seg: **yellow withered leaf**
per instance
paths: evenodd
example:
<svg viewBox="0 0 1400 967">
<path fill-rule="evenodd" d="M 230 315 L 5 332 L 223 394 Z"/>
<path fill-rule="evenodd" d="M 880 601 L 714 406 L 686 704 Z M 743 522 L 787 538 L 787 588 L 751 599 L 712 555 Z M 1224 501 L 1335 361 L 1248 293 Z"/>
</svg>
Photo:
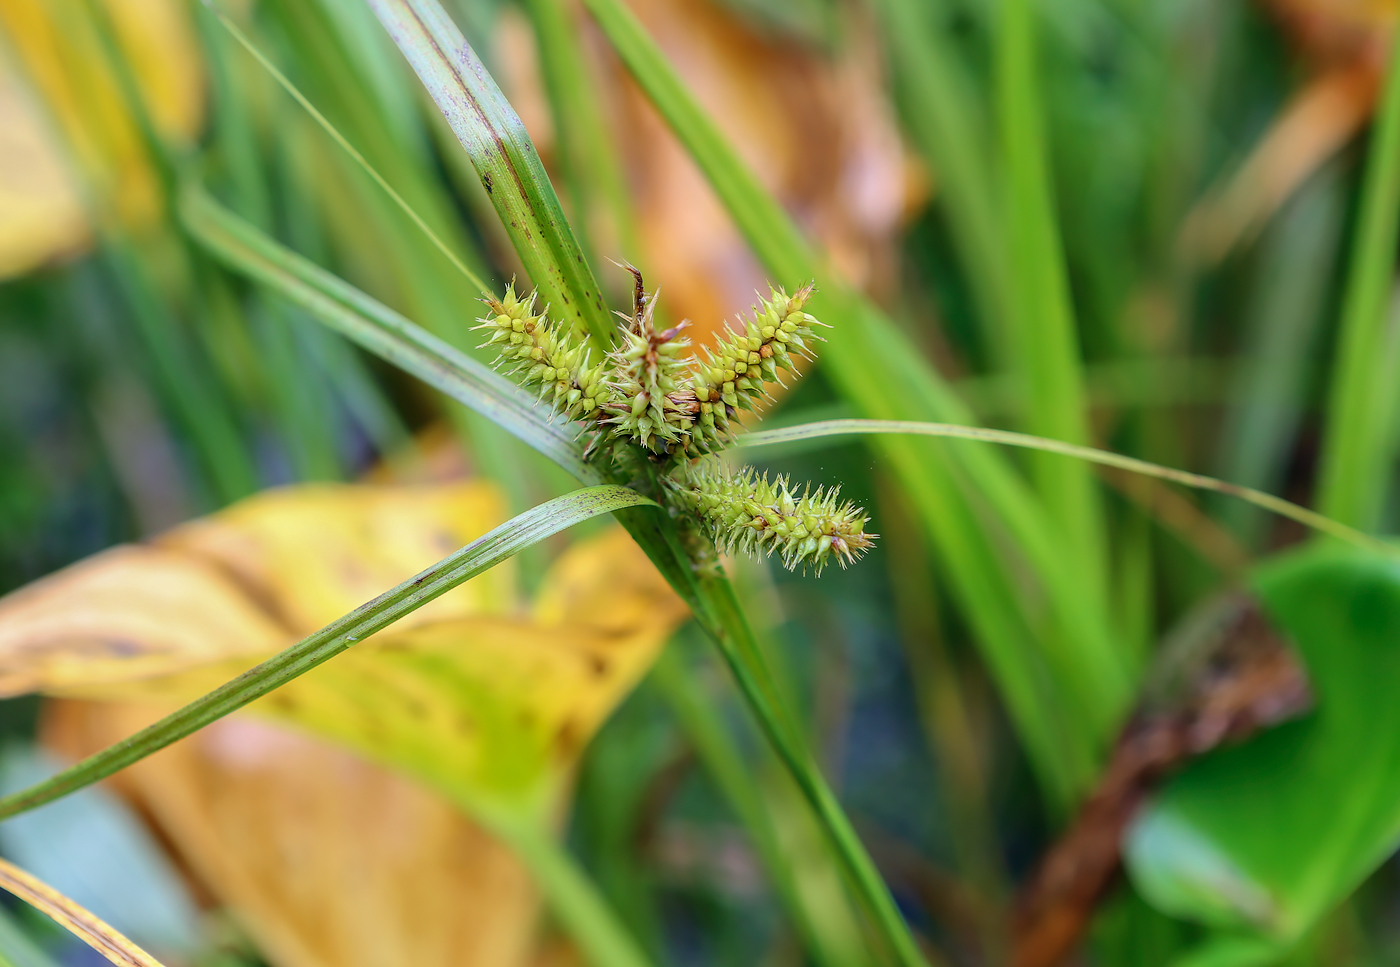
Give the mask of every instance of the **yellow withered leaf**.
<svg viewBox="0 0 1400 967">
<path fill-rule="evenodd" d="M 574 546 L 549 570 L 533 617 L 481 614 L 387 630 L 253 704 L 247 712 L 297 726 L 355 749 L 370 759 L 409 771 L 463 803 L 539 805 L 564 780 L 585 744 L 617 701 L 633 686 L 686 611 L 625 533 L 618 529 Z M 242 657 L 172 674 L 113 686 L 97 683 L 64 687 L 62 693 L 87 697 L 136 699 L 167 704 L 187 702 L 246 669 L 253 660 Z"/>
<path fill-rule="evenodd" d="M 494 487 L 484 481 L 416 486 L 309 484 L 266 491 L 214 515 L 180 526 L 156 541 L 162 547 L 213 561 L 297 636 L 307 635 L 429 566 L 505 520 L 504 503 Z M 508 611 L 516 607 L 513 563 L 508 561 L 407 616 L 394 630 L 460 616 Z"/>
<path fill-rule="evenodd" d="M 11 695 L 98 683 L 114 685 L 226 660 L 233 656 L 261 656 L 283 645 L 289 634 L 211 562 L 157 547 L 123 546 L 105 551 L 0 599 L 0 694 Z"/>
<path fill-rule="evenodd" d="M 247 708 L 117 776 L 192 870 L 241 917 L 278 967 L 346 965 L 514 965 L 525 955 L 536 901 L 514 859 L 451 807 L 541 815 L 555 804 L 584 745 L 686 614 L 685 608 L 626 534 L 614 528 L 571 546 L 550 568 L 533 603 L 520 600 L 509 566 L 488 572 Z M 415 486 L 309 485 L 264 493 L 162 536 L 151 547 L 116 548 L 0 600 L 0 693 L 36 689 L 68 697 L 50 708 L 49 744 L 72 757 L 97 750 L 212 688 L 480 535 L 504 516 L 498 492 L 483 483 Z M 446 798 L 384 770 L 385 765 L 438 788 Z M 122 628 L 121 647 L 111 648 L 111 628 Z"/>
<path fill-rule="evenodd" d="M 527 962 L 539 902 L 526 872 L 508 851 L 443 799 L 420 785 L 317 739 L 235 715 L 119 773 L 118 786 L 156 825 L 198 880 L 235 911 L 266 959 L 279 967 L 518 967 Z M 131 703 L 58 700 L 47 705 L 42 737 L 49 748 L 71 760 L 90 754 L 145 725 L 166 709 Z"/>
</svg>

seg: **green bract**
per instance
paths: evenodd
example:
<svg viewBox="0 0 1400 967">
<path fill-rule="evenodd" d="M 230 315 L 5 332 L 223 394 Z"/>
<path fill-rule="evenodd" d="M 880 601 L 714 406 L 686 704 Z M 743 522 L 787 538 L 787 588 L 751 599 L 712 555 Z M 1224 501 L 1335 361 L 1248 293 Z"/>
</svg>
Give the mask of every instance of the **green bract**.
<svg viewBox="0 0 1400 967">
<path fill-rule="evenodd" d="M 692 353 L 690 340 L 681 335 L 688 322 L 658 332 L 654 323 L 655 297 L 644 292 L 639 278 L 633 314 L 617 314 L 625 320 L 617 348 L 598 366 L 590 366 L 589 352 L 568 327 L 548 320 L 548 307 L 536 313 L 534 296 L 521 300 L 510 285 L 502 299 L 486 299 L 490 313 L 476 328 L 490 333 L 486 344 L 498 348 L 497 365 L 540 393 L 560 413 L 594 433 L 587 459 L 628 461 L 627 451 L 641 449 L 662 472 L 672 503 L 698 515 L 705 533 L 722 549 L 779 554 L 786 568 L 811 567 L 818 573 L 830 559 L 847 565 L 873 544 L 874 535 L 864 533 L 867 515 L 849 502 L 838 504 L 839 488 L 804 490 L 799 498 L 783 477 L 771 481 L 749 469 L 730 476 L 713 464 L 695 460 L 732 442 L 738 409 L 752 409 L 785 369 L 795 374 L 793 354 L 811 358 L 819 321 L 804 309 L 815 288 L 810 282 L 790 296 L 782 289 L 770 289 L 738 331 L 703 349 L 703 362 Z"/>
</svg>

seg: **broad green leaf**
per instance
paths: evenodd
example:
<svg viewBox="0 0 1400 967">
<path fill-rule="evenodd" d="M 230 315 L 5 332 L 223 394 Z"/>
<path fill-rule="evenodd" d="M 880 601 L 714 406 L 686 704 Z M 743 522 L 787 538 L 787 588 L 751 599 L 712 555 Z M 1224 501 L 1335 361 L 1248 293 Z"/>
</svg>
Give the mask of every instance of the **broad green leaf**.
<svg viewBox="0 0 1400 967">
<path fill-rule="evenodd" d="M 106 777 L 279 688 L 516 553 L 576 523 L 619 509 L 647 505 L 652 502 L 625 488 L 609 485 L 580 490 L 540 505 L 489 532 L 423 572 L 339 618 L 290 647 L 130 738 L 31 788 L 0 799 L 0 817 L 24 811 Z"/>
<path fill-rule="evenodd" d="M 181 196 L 180 215 L 189 232 L 231 269 L 250 276 L 308 311 L 331 328 L 487 418 L 560 465 L 586 484 L 599 482 L 597 471 L 583 463 L 575 432 L 557 420 L 527 392 L 344 281 L 284 247 L 210 198 L 203 190 L 191 184 Z"/>
<path fill-rule="evenodd" d="M 1125 858 L 1131 878 L 1141 893 L 1162 911 L 1259 936 L 1262 941 L 1295 941 L 1400 845 L 1400 707 L 1394 700 L 1394 682 L 1400 679 L 1400 560 L 1325 544 L 1289 554 L 1260 568 L 1253 582 L 1275 627 L 1295 644 L 1306 666 L 1316 698 L 1316 712 L 1237 746 L 1216 751 L 1190 765 L 1150 802 L 1125 839 Z"/>
<path fill-rule="evenodd" d="M 99 918 L 23 870 L 0 858 L 0 887 L 41 911 L 96 950 L 110 962 L 125 967 L 163 967 L 159 962 Z"/>
<path fill-rule="evenodd" d="M 591 337 L 600 353 L 611 345 L 614 326 L 597 283 L 578 246 L 537 153 L 521 121 L 452 20 L 433 0 L 369 0 L 370 6 L 416 72 L 463 145 L 543 301 L 561 318 L 570 319 Z"/>
</svg>

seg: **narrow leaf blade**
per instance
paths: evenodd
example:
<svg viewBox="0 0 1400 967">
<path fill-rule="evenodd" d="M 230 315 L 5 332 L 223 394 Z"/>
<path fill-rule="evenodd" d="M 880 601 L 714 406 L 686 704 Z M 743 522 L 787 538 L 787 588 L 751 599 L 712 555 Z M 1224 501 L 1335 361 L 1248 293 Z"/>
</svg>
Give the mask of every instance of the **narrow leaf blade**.
<svg viewBox="0 0 1400 967">
<path fill-rule="evenodd" d="M 461 142 L 533 282 L 554 313 L 571 321 L 589 334 L 600 351 L 610 345 L 613 327 L 598 285 L 571 230 L 537 152 L 520 119 L 450 17 L 435 0 L 368 0 L 371 8 L 414 69 Z"/>
<path fill-rule="evenodd" d="M 532 545 L 584 520 L 622 509 L 655 506 L 652 501 L 622 486 L 604 485 L 580 490 L 546 502 L 510 520 L 431 567 L 328 625 L 289 648 L 129 738 L 36 785 L 0 799 L 0 819 L 26 811 L 101 780 L 246 705 L 312 669 L 457 586 Z"/>
<path fill-rule="evenodd" d="M 227 210 L 197 186 L 187 186 L 181 197 L 180 217 L 192 236 L 230 268 L 260 282 L 311 313 L 324 324 L 494 422 L 584 482 L 599 483 L 597 472 L 583 462 L 575 434 L 525 391 L 342 280 L 286 248 L 249 223 Z"/>
</svg>

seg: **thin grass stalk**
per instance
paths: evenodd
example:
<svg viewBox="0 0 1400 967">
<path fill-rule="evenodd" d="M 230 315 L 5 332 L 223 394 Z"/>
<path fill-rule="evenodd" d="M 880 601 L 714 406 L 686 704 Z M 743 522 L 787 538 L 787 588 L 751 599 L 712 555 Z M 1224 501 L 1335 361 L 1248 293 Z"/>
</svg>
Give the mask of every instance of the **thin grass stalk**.
<svg viewBox="0 0 1400 967">
<path fill-rule="evenodd" d="M 1248 487 L 1118 454 L 1070 443 L 1008 431 L 948 424 L 853 419 L 827 421 L 745 434 L 735 442 L 739 447 L 758 447 L 828 436 L 871 434 L 901 434 L 922 435 L 996 443 L 1074 458 L 1237 498 L 1368 551 L 1394 555 L 1398 549 L 1394 545 L 1357 530 L 1329 517 L 1286 500 Z"/>
<path fill-rule="evenodd" d="M 855 893 L 896 961 L 904 967 L 930 967 L 888 888 L 823 775 L 790 711 L 781 703 L 780 692 L 728 579 L 721 577 L 702 580 L 703 598 L 711 610 L 711 623 L 703 621 L 767 739 L 809 803 L 844 866 Z"/>
<path fill-rule="evenodd" d="M 651 680 L 666 699 L 672 711 L 703 766 L 746 830 L 780 901 L 786 909 L 805 947 L 816 962 L 824 967 L 849 967 L 825 937 L 825 933 L 804 901 L 794 881 L 789 860 L 783 855 L 773 823 L 762 797 L 755 789 L 751 772 L 727 731 L 716 710 L 701 693 L 689 669 L 685 667 L 673 644 L 661 654 L 651 672 Z"/>
<path fill-rule="evenodd" d="M 574 203 L 574 227 L 590 264 L 596 263 L 599 254 L 594 233 L 603 215 L 611 221 L 621 256 L 646 270 L 622 165 L 599 105 L 603 101 L 598 86 L 585 61 L 582 37 L 572 9 L 561 0 L 527 0 L 525 7 L 535 31 L 543 76 L 559 141 L 569 193 Z"/>
<path fill-rule="evenodd" d="M 1018 379 L 1028 390 L 1022 422 L 1031 433 L 1076 443 L 1088 443 L 1089 433 L 1080 348 L 1055 210 L 1039 93 L 1036 17 L 1029 0 L 1003 0 L 997 34 L 997 81 L 1010 272 L 1011 362 Z M 1106 607 L 1106 563 L 1103 556 L 1104 525 L 1097 483 L 1083 463 L 1041 458 L 1033 462 L 1034 475 L 1050 511 L 1058 517 L 1070 538 L 1078 563 L 1082 593 L 1093 595 Z"/>
<path fill-rule="evenodd" d="M 1389 409 L 1394 389 L 1385 382 L 1397 347 L 1395 337 L 1387 331 L 1387 310 L 1393 278 L 1400 221 L 1400 43 L 1392 43 L 1383 95 L 1367 156 L 1358 220 L 1342 308 L 1341 326 L 1328 403 L 1317 502 L 1321 511 L 1343 522 L 1368 531 L 1379 525 L 1388 483 L 1394 478 L 1395 441 L 1391 437 L 1394 418 Z"/>
</svg>

